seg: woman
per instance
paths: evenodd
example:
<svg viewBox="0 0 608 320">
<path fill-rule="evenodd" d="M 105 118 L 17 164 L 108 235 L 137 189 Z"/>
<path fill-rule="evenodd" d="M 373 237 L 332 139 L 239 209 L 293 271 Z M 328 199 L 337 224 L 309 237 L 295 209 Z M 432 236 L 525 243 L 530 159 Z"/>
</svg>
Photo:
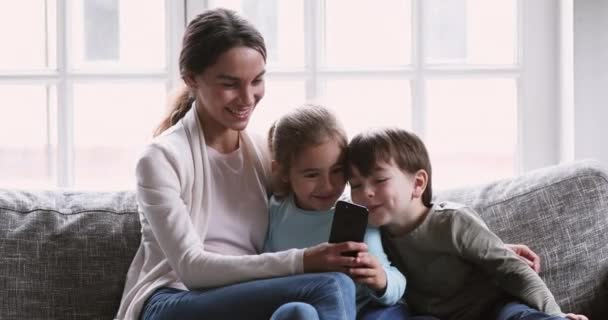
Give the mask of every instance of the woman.
<svg viewBox="0 0 608 320">
<path fill-rule="evenodd" d="M 217 8 L 199 15 L 187 27 L 180 56 L 180 73 L 187 87 L 157 131 L 158 136 L 145 150 L 137 166 L 137 194 L 142 230 L 142 240 L 128 273 L 120 308 L 116 317 L 120 319 L 241 319 L 355 319 L 355 284 L 342 271 L 356 266 L 354 258 L 340 254 L 349 251 L 368 251 L 364 243 L 323 244 L 310 248 L 260 254 L 268 222 L 269 169 L 270 159 L 265 141 L 249 135 L 245 130 L 251 115 L 264 93 L 266 50 L 262 36 L 254 27 L 231 11 Z"/>
<path fill-rule="evenodd" d="M 128 274 L 117 319 L 180 319 L 199 318 L 246 319 L 290 318 L 355 319 L 354 284 L 345 274 L 336 272 L 301 274 L 305 272 L 335 271 L 354 266 L 354 258 L 340 255 L 346 251 L 367 251 L 362 243 L 326 244 L 306 249 L 298 249 L 260 255 L 268 223 L 269 168 L 270 160 L 265 141 L 251 136 L 244 131 L 251 115 L 264 93 L 264 79 L 266 52 L 263 38 L 254 27 L 231 11 L 219 8 L 202 14 L 191 22 L 186 31 L 180 56 L 180 72 L 188 88 L 157 132 L 162 132 L 144 152 L 137 166 L 137 199 L 141 211 L 142 241 Z"/>
</svg>

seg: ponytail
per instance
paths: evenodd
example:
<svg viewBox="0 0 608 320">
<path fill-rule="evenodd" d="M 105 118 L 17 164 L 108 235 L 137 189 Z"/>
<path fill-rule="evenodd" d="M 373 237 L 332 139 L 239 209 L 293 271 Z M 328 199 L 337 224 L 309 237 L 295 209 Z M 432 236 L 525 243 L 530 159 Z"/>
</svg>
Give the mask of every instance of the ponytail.
<svg viewBox="0 0 608 320">
<path fill-rule="evenodd" d="M 181 119 L 185 116 L 185 115 L 190 109 L 195 99 L 191 95 L 189 89 L 186 85 L 179 88 L 169 97 L 168 102 L 168 111 L 167 115 L 161 122 L 152 135 L 155 137 L 159 135 L 166 130 L 177 123 Z"/>
</svg>

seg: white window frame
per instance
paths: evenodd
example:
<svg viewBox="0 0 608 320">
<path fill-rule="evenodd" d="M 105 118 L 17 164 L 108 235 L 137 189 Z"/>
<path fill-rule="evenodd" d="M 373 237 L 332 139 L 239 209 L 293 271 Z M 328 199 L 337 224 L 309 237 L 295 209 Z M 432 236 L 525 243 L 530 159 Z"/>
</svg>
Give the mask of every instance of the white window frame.
<svg viewBox="0 0 608 320">
<path fill-rule="evenodd" d="M 420 45 L 425 35 L 420 17 L 423 16 L 422 0 L 412 0 L 412 67 L 394 68 L 345 70 L 347 69 L 323 69 L 319 62 L 323 48 L 324 25 L 322 19 L 325 0 L 304 0 L 304 28 L 308 31 L 305 40 L 305 70 L 268 70 L 268 79 L 306 79 L 306 98 L 313 101 L 322 95 L 322 82 L 327 79 L 354 76 L 377 77 L 397 77 L 411 80 L 412 104 L 412 119 L 411 128 L 424 138 L 426 134 L 426 89 L 424 85 L 424 79 L 458 77 L 505 77 L 515 79 L 518 91 L 517 103 L 517 148 L 515 156 L 514 170 L 517 174 L 566 160 L 572 147 L 570 134 L 562 128 L 567 122 L 566 117 L 568 112 L 562 105 L 560 90 L 563 83 L 560 60 L 561 44 L 562 2 L 568 0 L 539 0 L 531 1 L 517 0 L 517 63 L 512 66 L 499 66 L 431 67 L 423 65 L 424 48 Z M 208 1 L 186 0 L 187 15 L 190 19 L 208 8 Z"/>
<path fill-rule="evenodd" d="M 0 72 L 0 83 L 32 84 L 50 86 L 55 86 L 57 95 L 56 126 L 56 134 L 50 129 L 47 135 L 50 143 L 50 139 L 56 139 L 57 151 L 57 157 L 53 159 L 49 153 L 47 160 L 56 177 L 56 186 L 60 188 L 73 188 L 75 183 L 74 170 L 74 106 L 72 97 L 74 93 L 74 83 L 105 81 L 123 82 L 144 81 L 164 81 L 169 91 L 179 83 L 178 57 L 186 21 L 185 6 L 185 0 L 176 1 L 172 0 L 165 0 L 166 16 L 166 67 L 161 69 L 153 69 L 140 71 L 126 70 L 113 70 L 109 72 L 99 71 L 92 72 L 76 70 L 71 66 L 70 37 L 71 23 L 69 14 L 72 4 L 72 0 L 56 0 L 57 37 L 56 52 L 57 61 L 55 70 L 21 71 Z M 48 119 L 49 127 L 53 128 L 52 119 Z M 47 109 L 52 104 L 47 100 Z"/>
</svg>

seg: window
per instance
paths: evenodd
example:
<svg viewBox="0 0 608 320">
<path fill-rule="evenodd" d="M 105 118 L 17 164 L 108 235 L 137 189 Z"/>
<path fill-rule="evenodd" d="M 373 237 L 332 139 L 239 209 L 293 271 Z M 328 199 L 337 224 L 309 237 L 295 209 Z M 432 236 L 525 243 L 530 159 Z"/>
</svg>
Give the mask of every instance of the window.
<svg viewBox="0 0 608 320">
<path fill-rule="evenodd" d="M 142 2 L 121 0 L 27 0 L 0 4 L 0 40 L 4 44 L 0 54 L 0 179 L 1 187 L 40 188 L 64 187 L 86 189 L 134 189 L 134 165 L 142 147 L 151 139 L 153 130 L 164 114 L 166 91 L 174 85 L 176 74 L 176 40 L 181 38 L 184 21 L 183 5 L 163 0 L 149 0 L 142 11 Z"/>
<path fill-rule="evenodd" d="M 166 92 L 179 82 L 177 62 L 185 21 L 208 7 L 221 6 L 234 9 L 252 21 L 265 36 L 269 52 L 266 94 L 248 127 L 263 134 L 280 114 L 304 102 L 319 102 L 334 109 L 351 135 L 371 126 L 400 126 L 418 133 L 428 144 L 434 166 L 434 184 L 438 189 L 489 181 L 559 162 L 561 144 L 560 123 L 558 31 L 559 4 L 553 1 L 413 0 L 360 1 L 336 0 L 207 0 L 149 0 L 142 11 L 142 2 L 123 0 L 26 0 L 0 4 L 0 105 L 0 187 L 40 188 L 133 189 L 135 160 L 164 113 Z"/>
<path fill-rule="evenodd" d="M 371 0 L 291 1 L 218 0 L 209 2 L 210 7 L 225 7 L 236 10 L 252 21 L 265 36 L 269 52 L 267 84 L 267 96 L 260 104 L 249 127 L 264 134 L 276 117 L 303 101 L 320 102 L 334 110 L 352 135 L 371 126 L 399 126 L 417 132 L 427 143 L 433 163 L 435 186 L 441 188 L 480 183 L 514 175 L 518 167 L 518 127 L 521 68 L 520 63 L 520 2 L 516 0 L 493 1 L 475 0 L 390 0 L 379 2 Z"/>
</svg>

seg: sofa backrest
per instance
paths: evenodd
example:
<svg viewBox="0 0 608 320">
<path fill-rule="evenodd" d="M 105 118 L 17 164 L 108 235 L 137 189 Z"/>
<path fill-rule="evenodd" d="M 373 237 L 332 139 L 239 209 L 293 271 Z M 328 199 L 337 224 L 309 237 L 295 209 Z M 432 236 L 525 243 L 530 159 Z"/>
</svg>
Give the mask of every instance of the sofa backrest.
<svg viewBox="0 0 608 320">
<path fill-rule="evenodd" d="M 564 312 L 577 312 L 592 316 L 592 319 L 608 319 L 608 170 L 598 162 L 587 160 L 550 167 L 527 173 L 520 177 L 499 181 L 482 186 L 437 193 L 436 199 L 454 201 L 467 204 L 475 208 L 493 231 L 507 243 L 522 243 L 527 245 L 540 255 L 542 260 L 540 274 L 550 289 Z"/>
<path fill-rule="evenodd" d="M 126 273 L 140 241 L 140 228 L 134 192 L 67 192 L 57 191 L 37 192 L 0 190 L 0 305 L 0 319 L 111 319 L 117 311 L 122 294 Z M 527 244 L 542 257 L 542 277 L 552 291 L 564 311 L 585 313 L 595 319 L 608 319 L 608 208 L 608 172 L 598 162 L 582 161 L 538 170 L 512 179 L 504 180 L 477 187 L 439 192 L 435 198 L 465 203 L 476 208 L 492 230 L 506 242 Z"/>
<path fill-rule="evenodd" d="M 118 309 L 127 271 L 140 241 L 140 227 L 134 192 L 35 192 L 0 190 L 0 289 L 0 319 L 112 319 Z"/>
</svg>

